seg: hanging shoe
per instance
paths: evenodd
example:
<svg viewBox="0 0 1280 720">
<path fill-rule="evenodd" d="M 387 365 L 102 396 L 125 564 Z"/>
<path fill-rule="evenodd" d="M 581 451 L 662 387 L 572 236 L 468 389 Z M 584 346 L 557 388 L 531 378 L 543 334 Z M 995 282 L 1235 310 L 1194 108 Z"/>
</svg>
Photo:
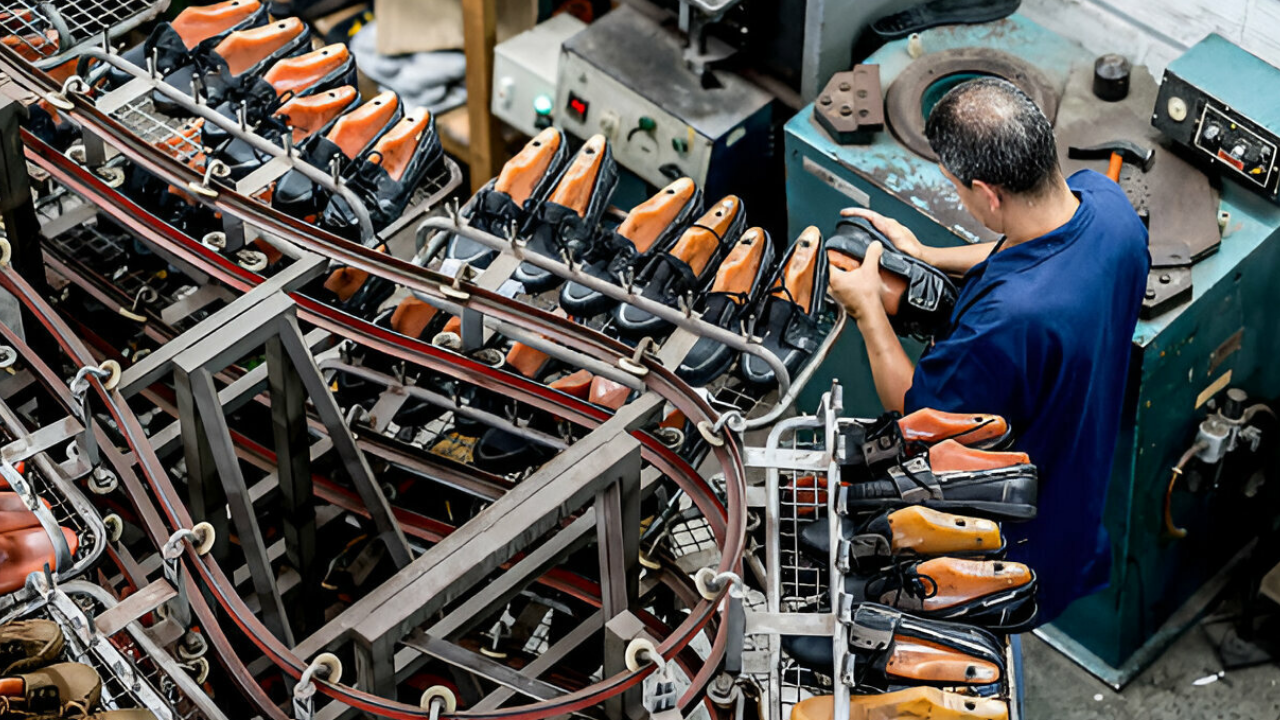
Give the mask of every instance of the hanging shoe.
<svg viewBox="0 0 1280 720">
<path fill-rule="evenodd" d="M 766 285 L 766 279 L 772 271 L 774 251 L 770 235 L 761 228 L 752 228 L 744 233 L 720 265 L 709 293 L 700 297 L 694 307 L 704 321 L 734 333 L 742 332 L 747 312 L 758 303 Z M 676 371 L 677 375 L 695 388 L 706 386 L 729 369 L 737 353 L 726 345 L 708 338 L 701 338 L 690 350 Z"/>
<path fill-rule="evenodd" d="M 375 234 L 397 220 L 405 211 L 415 190 L 425 177 L 439 165 L 443 157 L 443 150 L 435 126 L 434 116 L 424 108 L 418 108 L 409 113 L 379 139 L 370 150 L 352 163 L 346 176 L 352 192 L 366 205 Z M 356 215 L 343 196 L 333 196 L 320 217 L 321 226 L 333 233 L 352 239 L 359 239 L 359 225 Z"/>
<path fill-rule="evenodd" d="M 850 696 L 849 720 L 1009 720 L 1009 704 L 1001 698 L 986 698 L 952 692 L 932 687 L 915 687 L 886 693 Z M 834 695 L 807 697 L 793 706 L 789 720 L 834 720 Z"/>
<path fill-rule="evenodd" d="M 785 256 L 769 290 L 756 309 L 757 317 L 753 331 L 763 348 L 777 356 L 793 382 L 802 367 L 822 343 L 824 336 L 817 323 L 825 307 L 828 267 L 827 255 L 821 251 L 822 238 L 817 228 L 810 226 L 804 230 Z M 769 388 L 778 385 L 774 370 L 758 356 L 743 352 L 738 371 L 743 380 L 756 387 Z"/>
<path fill-rule="evenodd" d="M 830 257 L 840 272 L 855 269 L 861 264 L 871 243 L 880 241 L 884 249 L 880 262 L 883 302 L 892 325 L 898 334 L 928 338 L 949 319 L 958 297 L 958 291 L 953 282 L 940 270 L 900 251 L 868 221 L 861 217 L 843 220 L 837 225 L 836 233 L 825 242 Z"/>
<path fill-rule="evenodd" d="M 616 284 L 625 283 L 625 275 L 634 263 L 642 261 L 650 253 L 664 251 L 672 244 L 692 219 L 702 212 L 702 193 L 690 178 L 681 178 L 631 210 L 624 221 L 613 231 L 605 233 L 593 243 L 583 257 L 582 272 L 595 278 Z M 589 318 L 607 312 L 619 303 L 612 298 L 574 282 L 568 282 L 560 291 L 559 306 L 572 317 Z"/>
<path fill-rule="evenodd" d="M 152 31 L 152 38 L 165 33 L 160 27 L 167 27 L 180 42 L 184 50 L 191 51 L 202 45 L 215 45 L 232 32 L 263 26 L 270 21 L 267 4 L 254 0 L 227 0 L 207 6 L 191 6 L 184 8 L 170 23 L 162 24 Z M 121 58 L 143 70 L 147 70 L 149 41 L 145 41 L 121 53 Z M 135 76 L 111 66 L 106 66 L 105 76 L 108 88 L 116 88 L 130 81 Z M 157 71 L 162 75 L 172 71 L 174 67 L 165 68 L 158 66 Z"/>
<path fill-rule="evenodd" d="M 325 134 L 313 136 L 302 148 L 300 159 L 321 171 L 330 172 L 336 167 L 340 174 L 350 161 L 371 149 L 374 143 L 402 117 L 401 104 L 398 96 L 393 92 L 384 92 L 338 119 Z M 290 170 L 276 182 L 271 201 L 272 207 L 307 222 L 314 222 L 327 196 L 321 188 L 298 170 Z"/>
<path fill-rule="evenodd" d="M 163 74 L 166 83 L 184 93 L 191 93 L 193 81 L 198 76 L 202 82 L 209 76 L 222 77 L 221 84 L 240 83 L 246 79 L 260 74 L 280 59 L 308 52 L 310 45 L 310 32 L 307 26 L 294 17 L 267 25 L 229 33 L 212 49 L 199 48 L 189 52 L 183 41 L 171 27 L 160 26 L 147 43 L 149 52 L 155 52 L 162 65 L 177 65 Z M 151 97 L 157 110 L 170 113 L 179 111 L 181 106 L 160 92 L 154 92 Z M 213 102 L 215 108 L 221 102 Z"/>
<path fill-rule="evenodd" d="M 207 103 L 225 118 L 255 130 L 264 120 L 279 113 L 281 105 L 291 100 L 345 87 L 358 88 L 358 77 L 354 57 L 344 45 L 334 44 L 317 50 L 277 61 L 261 76 L 231 76 L 228 72 L 205 76 Z M 216 152 L 234 139 L 232 133 L 213 123 L 205 122 L 202 126 L 202 143 Z"/>
<path fill-rule="evenodd" d="M 556 182 L 548 197 L 535 207 L 521 232 L 527 243 L 524 250 L 559 260 L 566 254 L 575 262 L 579 261 L 593 242 L 598 226 L 618 181 L 617 166 L 608 143 L 602 135 L 595 135 L 586 142 Z M 523 284 L 526 293 L 534 295 L 551 290 L 561 284 L 562 277 L 526 262 L 518 266 L 511 278 Z"/>
<path fill-rule="evenodd" d="M 913 505 L 920 505 L 949 512 L 972 513 L 987 517 L 1017 521 L 1035 518 L 1039 475 L 1025 453 L 993 452 L 970 449 L 953 440 L 946 440 L 930 449 L 927 455 L 918 456 L 888 469 L 886 477 L 847 484 L 839 489 L 837 504 L 841 514 L 850 515 L 861 512 Z"/>
<path fill-rule="evenodd" d="M 293 144 L 298 145 L 313 136 L 322 134 L 358 103 L 358 93 L 354 87 L 346 86 L 322 93 L 294 98 L 285 103 L 273 114 L 271 122 L 259 126 L 256 132 L 261 137 L 276 144 L 288 133 Z M 231 180 L 238 181 L 264 165 L 275 157 L 257 149 L 245 141 L 237 138 L 227 144 L 215 154 L 229 168 Z"/>
<path fill-rule="evenodd" d="M 842 478 L 847 481 L 866 479 L 949 439 L 975 449 L 986 449 L 1003 446 L 1012 438 L 1008 423 L 998 415 L 974 413 L 948 413 L 923 408 L 903 418 L 897 413 L 888 413 L 875 420 L 844 419 L 838 424 L 835 458 L 842 470 Z"/>
<path fill-rule="evenodd" d="M 35 619 L 11 621 L 0 626 L 0 678 L 32 670 L 52 664 L 62 652 L 65 642 L 63 634 L 57 623 L 48 620 Z"/>
<path fill-rule="evenodd" d="M 871 601 L 908 611 L 920 617 L 968 623 L 1001 633 L 1019 633 L 1031 628 L 1037 613 L 1036 594 L 1037 586 L 1035 573 L 1024 564 L 1002 560 L 973 560 L 942 557 L 921 561 L 905 561 L 866 575 L 845 576 L 845 592 L 854 602 Z"/>
<path fill-rule="evenodd" d="M 734 246 L 746 227 L 746 212 L 739 197 L 730 195 L 723 198 L 694 222 L 670 248 L 653 253 L 635 263 L 634 292 L 647 299 L 675 308 L 683 299 L 691 303 L 710 286 L 721 260 L 730 247 Z M 620 334 L 633 338 L 661 335 L 672 327 L 667 321 L 628 304 L 620 304 L 612 310 L 613 324 Z"/>
<path fill-rule="evenodd" d="M 97 672 L 88 665 L 77 663 L 59 663 L 26 673 L 0 677 L 0 717 L 47 719 L 82 716 L 98 703 L 101 693 L 101 680 Z"/>
<path fill-rule="evenodd" d="M 845 573 L 855 569 L 863 571 L 878 570 L 896 558 L 923 558 L 945 556 L 972 558 L 998 558 L 1006 547 L 999 523 L 986 519 L 949 514 L 919 506 L 911 506 L 902 509 L 883 512 L 858 526 L 852 518 L 841 518 L 841 531 L 837 548 L 837 563 Z M 830 538 L 828 518 L 822 517 L 812 522 L 803 524 L 799 530 L 800 549 L 817 562 L 825 562 L 829 559 Z"/>
<path fill-rule="evenodd" d="M 563 172 L 568 156 L 567 146 L 561 131 L 555 128 L 546 128 L 526 144 L 518 154 L 505 163 L 498 177 L 483 187 L 461 208 L 460 213 L 469 226 L 499 237 L 505 237 L 508 228 L 517 228 L 526 220 L 526 213 L 540 203 Z M 446 262 L 465 263 L 476 269 L 486 269 L 498 251 L 459 235 L 450 234 L 445 254 Z"/>
</svg>

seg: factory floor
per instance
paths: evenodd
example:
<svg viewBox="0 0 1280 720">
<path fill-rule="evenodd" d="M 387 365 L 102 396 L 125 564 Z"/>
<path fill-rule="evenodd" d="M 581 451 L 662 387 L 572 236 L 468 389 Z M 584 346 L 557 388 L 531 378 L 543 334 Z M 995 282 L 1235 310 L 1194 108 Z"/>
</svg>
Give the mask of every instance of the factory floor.
<svg viewBox="0 0 1280 720">
<path fill-rule="evenodd" d="M 1202 629 L 1198 625 L 1185 634 L 1158 660 L 1118 693 L 1102 683 L 1039 639 L 1028 633 L 1023 639 L 1026 686 L 1025 720 L 1167 720 L 1176 718 L 1190 720 L 1280 720 L 1280 666 L 1270 664 L 1229 671 L 1216 681 L 1206 682 L 1222 668 L 1217 655 Z"/>
</svg>

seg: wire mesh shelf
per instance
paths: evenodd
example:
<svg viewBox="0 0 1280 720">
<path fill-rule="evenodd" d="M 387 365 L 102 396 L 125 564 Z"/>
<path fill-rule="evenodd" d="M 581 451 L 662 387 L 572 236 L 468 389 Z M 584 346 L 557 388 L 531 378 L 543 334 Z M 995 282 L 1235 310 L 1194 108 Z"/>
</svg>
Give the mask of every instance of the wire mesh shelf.
<svg viewBox="0 0 1280 720">
<path fill-rule="evenodd" d="M 6 0 L 0 12 L 0 30 L 4 33 L 3 42 L 26 60 L 43 69 L 54 67 L 76 56 L 86 46 L 102 42 L 103 38 L 115 39 L 158 15 L 169 5 L 169 0 L 150 2 L 143 0 L 49 0 L 42 2 L 27 0 Z"/>
</svg>

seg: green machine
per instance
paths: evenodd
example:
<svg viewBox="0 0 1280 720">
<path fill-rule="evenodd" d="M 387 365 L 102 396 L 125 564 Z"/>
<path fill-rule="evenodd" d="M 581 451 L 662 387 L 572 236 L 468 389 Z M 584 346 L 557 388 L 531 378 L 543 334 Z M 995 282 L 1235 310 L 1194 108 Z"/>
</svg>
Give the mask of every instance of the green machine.
<svg viewBox="0 0 1280 720">
<path fill-rule="evenodd" d="M 1065 171 L 1106 168 L 1106 162 L 1069 161 L 1067 148 L 1124 139 L 1155 149 L 1156 160 L 1149 172 L 1126 164 L 1120 182 L 1151 228 L 1153 265 L 1142 319 L 1137 326 L 1122 436 L 1113 472 L 1105 520 L 1113 542 L 1113 570 L 1109 589 L 1075 603 L 1058 621 L 1037 631 L 1049 643 L 1116 688 L 1129 681 L 1202 613 L 1242 548 L 1273 525 L 1275 506 L 1266 496 L 1280 483 L 1221 471 L 1224 445 L 1216 439 L 1224 406 L 1238 407 L 1242 389 L 1252 399 L 1280 398 L 1280 334 L 1270 331 L 1280 299 L 1280 285 L 1270 277 L 1280 265 L 1280 208 L 1275 203 L 1280 97 L 1257 89 L 1280 87 L 1280 71 L 1213 35 L 1171 64 L 1161 85 L 1141 67 L 1131 69 L 1129 94 L 1122 101 L 1104 102 L 1093 93 L 1096 58 L 1077 45 L 1018 15 L 990 24 L 936 28 L 885 46 L 863 62 L 878 67 L 886 127 L 879 132 L 846 134 L 814 117 L 823 97 L 791 118 L 785 129 L 789 234 L 794 238 L 808 224 L 832 232 L 841 207 L 864 206 L 903 221 L 923 242 L 940 246 L 995 239 L 966 214 L 923 142 L 923 117 L 948 88 L 977 75 L 999 75 L 1022 87 L 1054 121 Z M 881 413 L 860 336 L 851 328 L 809 387 L 820 390 L 828 377 L 840 378 L 849 414 Z M 856 99 L 837 79 L 824 91 L 835 96 L 827 108 L 849 102 L 847 117 L 876 116 L 875 97 Z M 1172 469 L 1186 453 L 1205 483 L 1174 483 L 1166 512 Z M 1229 446 L 1248 446 L 1249 440 L 1232 429 Z M 801 397 L 801 408 L 816 405 L 817 398 Z"/>
</svg>

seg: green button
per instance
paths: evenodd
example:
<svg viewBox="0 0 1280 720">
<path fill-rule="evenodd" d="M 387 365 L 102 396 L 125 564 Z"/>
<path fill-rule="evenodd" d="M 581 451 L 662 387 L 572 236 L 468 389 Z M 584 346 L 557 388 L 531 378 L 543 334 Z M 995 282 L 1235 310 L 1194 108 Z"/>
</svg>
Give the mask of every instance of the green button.
<svg viewBox="0 0 1280 720">
<path fill-rule="evenodd" d="M 547 95 L 537 95 L 533 101 L 534 111 L 539 115 L 549 115 L 552 108 L 552 101 Z"/>
<path fill-rule="evenodd" d="M 639 117 L 638 127 L 642 130 L 648 132 L 650 132 L 656 129 L 656 121 L 650 117 L 646 116 Z"/>
<path fill-rule="evenodd" d="M 688 141 L 682 138 L 672 138 L 672 148 L 678 153 L 683 154 L 687 153 L 689 148 Z"/>
</svg>

